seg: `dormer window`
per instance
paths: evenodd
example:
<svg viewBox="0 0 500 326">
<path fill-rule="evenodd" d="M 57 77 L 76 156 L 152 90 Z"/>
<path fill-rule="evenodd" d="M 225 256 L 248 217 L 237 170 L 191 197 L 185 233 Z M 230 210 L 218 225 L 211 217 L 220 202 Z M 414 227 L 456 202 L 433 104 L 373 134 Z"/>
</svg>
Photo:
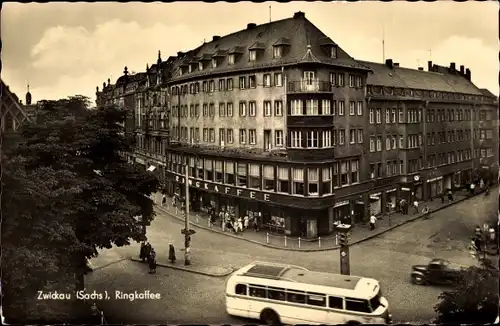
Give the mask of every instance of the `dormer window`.
<svg viewBox="0 0 500 326">
<path fill-rule="evenodd" d="M 190 74 L 193 70 L 193 66 L 190 64 L 188 67 L 188 71 Z"/>
<path fill-rule="evenodd" d="M 336 59 L 337 57 L 337 47 L 335 46 L 331 46 L 330 49 L 330 58 Z"/>
<path fill-rule="evenodd" d="M 255 50 L 250 50 L 249 53 L 249 61 L 256 61 L 257 59 L 257 51 Z"/>
<path fill-rule="evenodd" d="M 228 59 L 228 64 L 233 65 L 235 62 L 235 54 L 229 54 Z"/>
<path fill-rule="evenodd" d="M 202 71 L 204 68 L 203 62 L 201 60 L 198 64 L 198 70 Z"/>
<path fill-rule="evenodd" d="M 282 56 L 283 50 L 282 46 L 275 46 L 273 49 L 273 57 L 276 58 L 281 58 Z"/>
<path fill-rule="evenodd" d="M 212 68 L 216 68 L 217 66 L 217 60 L 216 58 L 212 58 L 211 63 Z"/>
</svg>

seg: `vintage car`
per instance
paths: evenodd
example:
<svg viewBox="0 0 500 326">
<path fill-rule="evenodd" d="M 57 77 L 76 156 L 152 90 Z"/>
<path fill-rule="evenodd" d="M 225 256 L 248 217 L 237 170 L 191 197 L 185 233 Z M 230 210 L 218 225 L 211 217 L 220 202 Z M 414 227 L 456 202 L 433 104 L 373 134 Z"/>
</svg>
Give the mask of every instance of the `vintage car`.
<svg viewBox="0 0 500 326">
<path fill-rule="evenodd" d="M 457 281 L 458 273 L 463 266 L 458 265 L 454 265 L 447 261 L 443 259 L 433 259 L 426 265 L 416 265 L 412 266 L 411 279 L 413 283 L 419 285 L 432 284 L 449 285 L 453 284 Z"/>
</svg>

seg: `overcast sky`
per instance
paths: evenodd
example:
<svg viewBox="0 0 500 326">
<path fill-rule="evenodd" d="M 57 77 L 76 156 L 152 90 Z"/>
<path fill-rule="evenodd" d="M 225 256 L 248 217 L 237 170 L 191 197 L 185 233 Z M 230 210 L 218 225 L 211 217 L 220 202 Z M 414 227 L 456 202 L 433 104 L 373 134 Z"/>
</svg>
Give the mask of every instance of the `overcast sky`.
<svg viewBox="0 0 500 326">
<path fill-rule="evenodd" d="M 303 11 L 308 19 L 356 59 L 382 62 L 382 31 L 385 30 L 385 58 L 391 58 L 402 66 L 415 68 L 419 65 L 426 68 L 429 59 L 440 65 L 447 65 L 451 62 L 470 68 L 473 82 L 481 88 L 487 88 L 498 95 L 499 68 L 498 5 L 497 1 L 459 3 L 448 1 L 440 1 L 436 3 L 382 2 L 372 1 L 353 3 L 295 2 L 289 3 L 177 3 L 59 3 L 27 4 L 5 3 L 1 9 L 2 67 L 2 78 L 20 98 L 24 98 L 28 79 L 33 100 L 54 99 L 77 94 L 85 95 L 95 99 L 95 89 L 110 77 L 113 82 L 122 74 L 124 66 L 135 72 L 145 71 L 146 63 L 155 63 L 159 49 L 164 59 L 181 51 L 192 49 L 216 35 L 222 36 L 246 28 L 247 23 L 265 23 L 269 21 L 269 4 L 272 20 L 292 17 L 294 12 Z"/>
</svg>

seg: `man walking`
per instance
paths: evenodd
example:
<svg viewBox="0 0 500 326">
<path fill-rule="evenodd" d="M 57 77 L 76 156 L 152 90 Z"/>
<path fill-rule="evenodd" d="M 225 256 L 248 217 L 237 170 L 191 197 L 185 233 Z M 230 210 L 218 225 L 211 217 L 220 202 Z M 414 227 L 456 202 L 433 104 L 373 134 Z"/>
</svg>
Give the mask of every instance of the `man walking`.
<svg viewBox="0 0 500 326">
<path fill-rule="evenodd" d="M 413 203 L 414 210 L 414 214 L 418 214 L 419 210 L 418 212 L 418 208 L 419 204 L 417 200 L 415 199 Z"/>
<path fill-rule="evenodd" d="M 377 220 L 376 216 L 373 213 L 370 217 L 370 230 L 374 230 L 375 228 L 375 223 Z"/>
</svg>

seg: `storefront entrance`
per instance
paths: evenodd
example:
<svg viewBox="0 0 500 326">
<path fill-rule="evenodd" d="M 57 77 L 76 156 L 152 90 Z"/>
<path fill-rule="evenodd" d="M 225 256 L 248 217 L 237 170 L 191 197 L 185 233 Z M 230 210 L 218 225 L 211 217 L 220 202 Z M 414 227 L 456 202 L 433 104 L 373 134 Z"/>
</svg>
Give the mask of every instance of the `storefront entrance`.
<svg viewBox="0 0 500 326">
<path fill-rule="evenodd" d="M 386 205 L 388 214 L 396 211 L 397 203 L 396 204 L 397 198 L 397 189 L 395 188 L 386 191 L 386 199 L 387 203 Z"/>
<path fill-rule="evenodd" d="M 380 215 L 382 211 L 381 212 L 382 202 L 381 197 L 381 193 L 377 193 L 375 194 L 371 194 L 369 198 L 370 198 L 370 214 L 375 216 Z"/>
</svg>

